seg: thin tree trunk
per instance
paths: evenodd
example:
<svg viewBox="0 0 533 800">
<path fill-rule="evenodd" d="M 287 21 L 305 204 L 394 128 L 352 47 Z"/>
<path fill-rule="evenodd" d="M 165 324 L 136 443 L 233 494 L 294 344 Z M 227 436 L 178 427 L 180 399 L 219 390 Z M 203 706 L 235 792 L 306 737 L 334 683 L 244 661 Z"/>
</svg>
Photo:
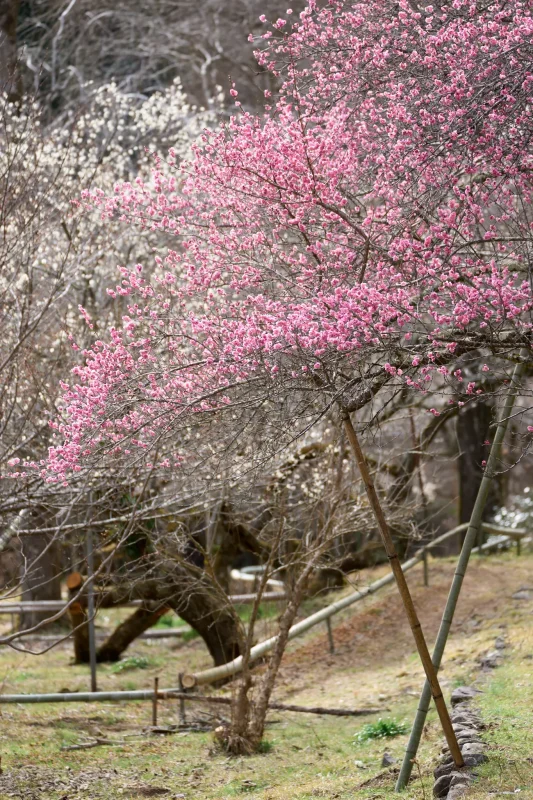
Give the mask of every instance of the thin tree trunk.
<svg viewBox="0 0 533 800">
<path fill-rule="evenodd" d="M 494 477 L 497 472 L 502 445 L 520 382 L 525 371 L 525 359 L 528 355 L 523 351 L 521 356 L 524 360 L 516 365 L 495 434 L 484 475 L 480 485 L 470 522 L 457 565 L 434 648 L 433 663 L 437 671 L 440 666 L 472 549 L 476 542 L 483 518 L 483 514 Z M 426 680 L 420 699 L 417 712 L 396 786 L 396 792 L 404 789 L 409 780 L 418 749 L 430 704 L 431 688 Z"/>
<path fill-rule="evenodd" d="M 490 427 L 493 420 L 493 404 L 479 399 L 476 403 L 466 405 L 460 409 L 456 426 L 456 434 L 460 452 L 457 462 L 458 469 L 459 493 L 458 525 L 467 522 L 471 519 L 480 486 L 484 475 L 484 470 L 482 464 L 487 458 L 490 448 L 485 442 L 490 438 Z M 500 480 L 494 480 L 491 485 L 484 511 L 483 519 L 489 518 L 496 508 L 502 505 L 502 488 Z"/>
<path fill-rule="evenodd" d="M 316 565 L 321 553 L 317 552 L 314 557 L 306 566 L 296 582 L 292 596 L 283 614 L 279 624 L 279 635 L 265 674 L 262 678 L 257 698 L 252 708 L 252 714 L 249 729 L 249 739 L 255 751 L 262 740 L 270 700 L 281 663 L 288 641 L 289 632 L 298 611 L 309 575 Z"/>
<path fill-rule="evenodd" d="M 256 590 L 256 596 L 252 608 L 246 636 L 243 641 L 242 676 L 232 708 L 232 718 L 231 725 L 225 745 L 227 750 L 235 754 L 252 752 L 257 747 L 250 740 L 249 731 L 251 706 L 248 695 L 252 685 L 250 670 L 250 656 L 253 644 L 255 625 L 258 616 L 261 598 L 267 586 L 268 575 L 274 560 L 274 554 L 278 551 L 284 527 L 284 518 L 281 514 L 277 529 L 275 540 L 270 550 L 268 560 Z"/>
<path fill-rule="evenodd" d="M 21 554 L 23 558 L 23 582 L 22 601 L 61 600 L 61 552 L 59 544 L 53 537 L 47 534 L 39 534 L 34 536 L 22 537 L 21 542 Z M 46 611 L 30 611 L 20 615 L 20 629 L 30 628 L 49 617 L 50 613 Z M 39 515 L 39 520 L 48 516 L 46 511 L 31 514 L 36 522 L 35 514 Z M 55 622 L 57 626 L 65 623 Z"/>
<path fill-rule="evenodd" d="M 365 486 L 366 492 L 376 520 L 390 564 L 396 580 L 400 594 L 413 634 L 419 655 L 423 665 L 446 739 L 455 764 L 461 767 L 464 763 L 440 686 L 411 596 L 377 493 L 375 489 L 369 469 L 349 414 L 344 412 L 343 418 L 348 437 L 352 448 Z"/>
</svg>

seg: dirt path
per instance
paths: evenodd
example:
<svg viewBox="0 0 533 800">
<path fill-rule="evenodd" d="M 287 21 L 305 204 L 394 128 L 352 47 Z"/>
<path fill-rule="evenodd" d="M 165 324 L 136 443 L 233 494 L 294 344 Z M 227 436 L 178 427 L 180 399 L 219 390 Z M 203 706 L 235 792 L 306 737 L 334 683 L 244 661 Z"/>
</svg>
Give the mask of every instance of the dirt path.
<svg viewBox="0 0 533 800">
<path fill-rule="evenodd" d="M 399 680 L 397 687 L 400 691 L 422 673 L 414 654 L 412 635 L 400 604 L 396 588 L 393 586 L 368 600 L 364 609 L 356 605 L 338 622 L 333 617 L 335 654 L 329 654 L 327 634 L 315 635 L 294 644 L 284 659 L 280 676 L 278 693 L 280 697 L 307 695 L 317 688 L 317 684 L 338 686 L 338 676 L 346 671 L 361 673 L 360 692 L 352 685 L 346 688 L 346 700 L 357 697 L 363 700 L 369 687 L 366 677 L 374 665 L 399 678 L 408 678 L 408 682 Z M 484 634 L 487 624 L 496 619 L 512 601 L 512 595 L 518 588 L 532 583 L 530 560 L 494 557 L 473 557 L 464 582 L 452 629 L 447 659 L 460 657 L 461 650 L 469 649 L 474 659 L 489 645 L 491 633 Z M 410 587 L 430 648 L 437 634 L 454 570 L 454 563 L 432 560 L 430 566 L 430 586 L 424 588 L 421 569 L 409 574 Z M 337 700 L 343 700 L 343 691 L 336 691 Z M 370 694 L 376 698 L 373 686 Z"/>
</svg>

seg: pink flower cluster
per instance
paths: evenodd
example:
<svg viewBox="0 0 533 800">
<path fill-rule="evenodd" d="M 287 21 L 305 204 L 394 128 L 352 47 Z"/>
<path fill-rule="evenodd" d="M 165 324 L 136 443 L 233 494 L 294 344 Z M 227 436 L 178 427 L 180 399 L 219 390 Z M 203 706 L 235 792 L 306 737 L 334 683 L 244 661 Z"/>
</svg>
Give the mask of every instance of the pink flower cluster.
<svg viewBox="0 0 533 800">
<path fill-rule="evenodd" d="M 275 21 L 269 48 L 257 54 L 261 63 L 283 77 L 283 89 L 274 107 L 262 117 L 243 112 L 217 131 L 205 133 L 192 161 L 178 169 L 158 161 L 151 181 L 120 184 L 111 198 L 95 190 L 83 199 L 88 206 L 100 206 L 103 218 L 119 216 L 131 224 L 175 236 L 176 245 L 158 263 L 159 277 L 148 284 L 137 269 L 123 271 L 123 281 L 109 293 L 126 297 L 129 305 L 121 330 L 113 330 L 86 353 L 86 364 L 74 370 L 77 382 L 64 393 L 65 416 L 58 428 L 63 442 L 50 449 L 49 470 L 59 480 L 90 456 L 152 452 L 187 415 L 214 411 L 231 403 L 238 389 L 254 381 L 278 381 L 288 393 L 303 382 L 338 398 L 365 364 L 381 364 L 388 378 L 427 392 L 437 369 L 446 374 L 456 352 L 484 348 L 493 355 L 530 340 L 532 296 L 527 266 L 531 258 L 532 144 L 533 61 L 531 1 L 501 0 L 482 6 L 469 0 L 419 10 L 406 0 L 368 0 L 362 3 L 333 0 L 323 9 L 312 0 L 298 21 Z M 180 463 L 180 451 L 162 447 L 169 464 Z M 477 391 L 470 381 L 466 394 Z"/>
</svg>

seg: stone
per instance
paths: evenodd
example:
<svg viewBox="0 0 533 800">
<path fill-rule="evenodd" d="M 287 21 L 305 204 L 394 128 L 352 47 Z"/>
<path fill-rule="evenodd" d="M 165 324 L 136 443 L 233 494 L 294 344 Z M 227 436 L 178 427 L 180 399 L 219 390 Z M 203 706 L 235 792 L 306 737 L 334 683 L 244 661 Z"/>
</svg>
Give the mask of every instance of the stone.
<svg viewBox="0 0 533 800">
<path fill-rule="evenodd" d="M 481 667 L 487 669 L 487 668 L 492 669 L 497 667 L 501 662 L 502 657 L 500 652 L 497 650 L 493 650 L 495 651 L 491 651 L 481 658 L 480 661 Z"/>
<path fill-rule="evenodd" d="M 451 773 L 446 775 L 441 775 L 436 781 L 433 788 L 433 793 L 435 797 L 439 798 L 443 798 L 447 796 L 451 781 Z"/>
<path fill-rule="evenodd" d="M 463 702 L 467 702 L 474 698 L 480 691 L 473 688 L 465 686 L 461 686 L 453 690 L 451 697 L 451 703 L 453 707 Z"/>
<path fill-rule="evenodd" d="M 468 772 L 460 771 L 462 772 L 457 771 L 457 772 L 452 773 L 450 788 L 461 785 L 469 785 L 472 781 L 472 776 Z"/>
<path fill-rule="evenodd" d="M 478 729 L 475 727 L 464 727 L 462 726 L 456 729 L 454 725 L 454 728 L 457 736 L 465 738 L 469 736 L 478 736 Z"/>
<path fill-rule="evenodd" d="M 529 600 L 533 598 L 533 594 L 530 587 L 523 587 L 512 595 L 512 599 L 519 600 Z"/>
<path fill-rule="evenodd" d="M 396 759 L 389 753 L 385 752 L 382 759 L 381 766 L 382 768 L 392 766 L 395 762 L 396 764 Z"/>
<path fill-rule="evenodd" d="M 485 749 L 485 744 L 476 742 L 472 742 L 464 745 L 462 749 L 463 756 L 473 754 L 483 753 Z"/>
<path fill-rule="evenodd" d="M 461 713 L 452 717 L 452 724 L 457 725 L 464 727 L 476 727 L 482 722 L 476 713 L 469 714 Z"/>
<path fill-rule="evenodd" d="M 466 736 L 458 736 L 457 739 L 458 743 L 461 748 L 468 743 L 472 743 L 476 742 L 480 743 L 482 742 L 481 738 L 477 735 L 470 735 Z"/>
<path fill-rule="evenodd" d="M 467 784 L 461 784 L 451 788 L 447 796 L 447 800 L 459 800 L 459 798 L 463 797 L 466 792 L 468 787 Z"/>
<path fill-rule="evenodd" d="M 365 769 L 367 768 L 363 761 L 357 760 L 355 760 L 354 762 L 354 766 L 358 769 Z"/>
<path fill-rule="evenodd" d="M 472 767 L 477 766 L 487 761 L 487 756 L 483 753 L 477 753 L 475 754 L 464 754 L 464 760 L 465 766 Z"/>
<path fill-rule="evenodd" d="M 506 645 L 506 644 L 505 640 L 503 636 L 498 636 L 495 642 L 495 647 L 497 650 L 501 650 L 505 649 Z"/>
<path fill-rule="evenodd" d="M 455 765 L 452 758 L 451 760 L 441 764 L 436 767 L 433 774 L 434 774 L 435 779 L 440 779 L 438 778 L 451 774 L 455 767 Z"/>
<path fill-rule="evenodd" d="M 452 721 L 462 716 L 467 717 L 473 717 L 477 716 L 477 713 L 471 709 L 470 704 L 462 703 L 454 707 L 451 714 Z"/>
</svg>

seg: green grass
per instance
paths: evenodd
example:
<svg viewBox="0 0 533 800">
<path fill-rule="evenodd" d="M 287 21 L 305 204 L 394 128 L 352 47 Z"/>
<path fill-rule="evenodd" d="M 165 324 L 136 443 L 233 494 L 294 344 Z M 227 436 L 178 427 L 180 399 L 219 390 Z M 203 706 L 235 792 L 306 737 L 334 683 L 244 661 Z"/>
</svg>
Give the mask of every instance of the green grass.
<svg viewBox="0 0 533 800">
<path fill-rule="evenodd" d="M 215 747 L 211 732 L 194 732 L 160 736 L 150 735 L 151 702 L 0 706 L 0 800 L 11 798 L 58 800 L 66 796 L 86 800 L 130 799 L 145 796 L 138 787 L 163 787 L 169 790 L 165 798 L 184 795 L 186 800 L 318 800 L 394 800 L 394 771 L 380 768 L 385 749 L 400 763 L 408 736 L 404 733 L 361 741 L 356 738 L 368 724 L 376 732 L 382 723 L 409 724 L 414 714 L 423 680 L 422 670 L 409 643 L 398 653 L 397 638 L 402 622 L 386 628 L 386 614 L 369 614 L 370 626 L 342 631 L 342 620 L 355 619 L 362 611 L 349 609 L 336 619 L 337 653 L 330 657 L 323 625 L 290 645 L 288 659 L 276 691 L 276 699 L 297 704 L 352 707 L 381 706 L 380 714 L 359 718 L 270 713 L 263 751 L 248 758 L 230 758 Z M 479 677 L 479 655 L 492 648 L 501 624 L 507 624 L 510 643 L 503 666 L 485 674 L 479 704 L 491 727 L 483 734 L 491 746 L 489 763 L 479 769 L 479 782 L 471 788 L 467 800 L 500 800 L 495 792 L 521 790 L 517 797 L 533 800 L 532 741 L 533 686 L 530 678 L 533 666 L 533 630 L 531 609 L 510 600 L 514 590 L 531 579 L 533 559 L 506 556 L 485 562 L 502 565 L 497 580 L 472 575 L 464 597 L 477 593 L 469 602 L 482 623 L 472 631 L 466 625 L 469 615 L 461 605 L 441 674 L 446 698 L 457 683 L 469 683 Z M 203 642 L 196 638 L 185 647 L 181 640 L 138 641 L 130 659 L 137 662 L 133 669 L 115 672 L 116 665 L 98 665 L 99 690 L 152 688 L 154 676 L 160 676 L 160 686 L 174 686 L 178 672 L 201 670 L 213 664 Z M 72 647 L 67 643 L 38 657 L 5 649 L 0 650 L 0 676 L 4 692 L 31 691 L 88 690 L 89 667 L 71 664 Z M 432 773 L 444 740 L 433 708 L 429 716 L 418 758 L 420 768 L 401 800 L 429 800 L 432 796 Z M 439 586 L 438 611 L 445 600 L 453 567 L 443 561 L 431 566 L 431 590 L 422 589 L 421 573 L 409 574 L 424 615 Z M 125 744 L 71 752 L 60 748 L 102 735 Z M 159 725 L 168 726 L 177 723 L 178 703 L 170 699 L 159 702 Z M 394 588 L 363 603 L 365 609 L 395 601 Z M 187 703 L 187 717 L 191 720 L 208 709 Z M 269 633 L 269 621 L 260 621 L 258 637 Z M 113 608 L 109 613 L 115 625 L 122 617 Z M 494 597 L 504 597 L 505 603 L 495 611 Z M 371 641 L 379 641 L 379 648 L 366 649 Z M 229 696 L 232 686 L 218 690 Z M 137 658 L 147 665 L 139 668 Z"/>
<path fill-rule="evenodd" d="M 523 639 L 507 655 L 502 666 L 496 669 L 483 689 L 477 703 L 488 729 L 483 734 L 483 738 L 489 745 L 489 761 L 479 768 L 479 780 L 468 797 L 477 798 L 489 797 L 488 793 L 514 793 L 521 798 L 533 798 L 533 659 L 526 657 L 533 654 L 533 634 L 530 623 L 523 631 Z"/>
<path fill-rule="evenodd" d="M 257 616 L 257 620 L 269 620 L 277 618 L 280 613 L 280 609 L 276 603 L 263 603 L 259 605 Z M 237 607 L 238 614 L 241 620 L 246 623 L 250 621 L 252 610 L 252 604 L 243 604 Z"/>
<path fill-rule="evenodd" d="M 368 723 L 356 734 L 355 742 L 366 742 L 372 739 L 377 739 L 392 738 L 407 733 L 409 727 L 404 723 L 399 723 L 391 719 L 383 719 L 379 718 L 376 722 Z"/>
<path fill-rule="evenodd" d="M 185 626 L 187 623 L 175 614 L 173 613 L 169 613 L 159 618 L 156 623 L 153 627 L 158 629 L 177 628 Z"/>
<path fill-rule="evenodd" d="M 127 671 L 138 669 L 147 669 L 150 667 L 154 666 L 154 660 L 144 656 L 130 656 L 121 660 L 112 666 L 109 671 L 113 674 L 118 674 Z"/>
<path fill-rule="evenodd" d="M 192 628 L 189 630 L 184 631 L 182 637 L 182 642 L 187 643 L 200 638 L 200 634 L 194 629 Z"/>
</svg>

